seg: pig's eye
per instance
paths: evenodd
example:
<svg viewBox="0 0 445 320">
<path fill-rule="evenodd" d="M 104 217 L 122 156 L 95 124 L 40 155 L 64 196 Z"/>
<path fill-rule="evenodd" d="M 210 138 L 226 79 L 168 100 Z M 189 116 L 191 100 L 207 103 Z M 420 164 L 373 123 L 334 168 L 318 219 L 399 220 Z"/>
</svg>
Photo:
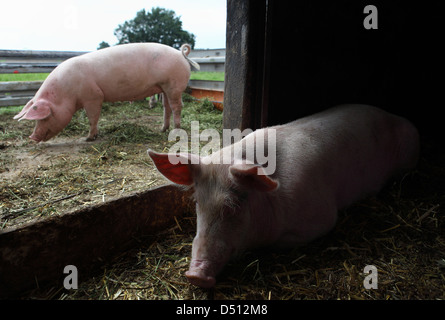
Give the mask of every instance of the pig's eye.
<svg viewBox="0 0 445 320">
<path fill-rule="evenodd" d="M 240 203 L 244 202 L 248 197 L 248 191 L 236 189 L 237 188 L 231 188 L 230 191 L 233 197 L 235 202 Z"/>
<path fill-rule="evenodd" d="M 247 191 L 243 191 L 238 193 L 238 198 L 240 202 L 244 202 L 248 197 L 248 193 Z"/>
<path fill-rule="evenodd" d="M 236 209 L 240 207 L 245 202 L 248 197 L 248 192 L 246 191 L 242 191 L 232 188 L 231 187 L 229 194 L 229 195 L 226 199 L 225 203 L 225 207 L 227 207 L 231 209 Z"/>
<path fill-rule="evenodd" d="M 223 213 L 223 216 L 231 216 L 235 214 L 236 212 L 237 206 L 229 205 L 224 205 L 222 213 Z"/>
</svg>

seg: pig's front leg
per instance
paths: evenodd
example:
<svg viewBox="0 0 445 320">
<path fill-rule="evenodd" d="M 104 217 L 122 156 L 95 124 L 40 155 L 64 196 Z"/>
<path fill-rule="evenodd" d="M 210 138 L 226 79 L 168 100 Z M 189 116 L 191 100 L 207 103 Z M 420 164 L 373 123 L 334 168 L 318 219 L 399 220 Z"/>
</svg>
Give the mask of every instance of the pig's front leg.
<svg viewBox="0 0 445 320">
<path fill-rule="evenodd" d="M 93 141 L 97 139 L 98 133 L 98 121 L 100 116 L 101 108 L 101 104 L 97 105 L 98 104 L 95 104 L 84 108 L 88 117 L 90 125 L 90 129 L 88 137 L 87 136 L 86 141 Z"/>
<path fill-rule="evenodd" d="M 164 114 L 164 125 L 161 132 L 165 132 L 168 129 L 170 125 L 171 114 L 173 111 L 173 116 L 174 124 L 175 128 L 180 128 L 181 117 L 182 103 L 182 92 L 174 92 L 168 95 L 164 94 L 163 98 Z"/>
</svg>

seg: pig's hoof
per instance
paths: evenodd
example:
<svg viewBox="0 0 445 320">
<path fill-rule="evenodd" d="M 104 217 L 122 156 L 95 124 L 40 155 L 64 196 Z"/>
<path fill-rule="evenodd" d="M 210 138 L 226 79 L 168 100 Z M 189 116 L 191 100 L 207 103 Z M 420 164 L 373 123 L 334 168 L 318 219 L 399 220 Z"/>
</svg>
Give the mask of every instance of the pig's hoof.
<svg viewBox="0 0 445 320">
<path fill-rule="evenodd" d="M 198 272 L 192 271 L 186 271 L 186 276 L 191 284 L 203 288 L 210 288 L 214 287 L 216 283 L 216 279 L 215 278 L 211 276 L 207 276 Z"/>
<path fill-rule="evenodd" d="M 97 134 L 92 137 L 87 137 L 86 140 L 88 142 L 95 141 L 97 139 L 98 135 Z"/>
<path fill-rule="evenodd" d="M 163 127 L 161 130 L 161 132 L 166 132 L 168 128 L 167 127 Z"/>
</svg>

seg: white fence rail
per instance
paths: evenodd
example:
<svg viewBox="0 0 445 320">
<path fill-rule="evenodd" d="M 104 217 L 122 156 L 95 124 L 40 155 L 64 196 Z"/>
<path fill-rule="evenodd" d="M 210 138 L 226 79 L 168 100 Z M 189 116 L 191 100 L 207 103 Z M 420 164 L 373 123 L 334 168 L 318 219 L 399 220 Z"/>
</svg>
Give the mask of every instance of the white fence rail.
<svg viewBox="0 0 445 320">
<path fill-rule="evenodd" d="M 40 87 L 43 81 L 29 81 L 17 82 L 0 82 L 0 107 L 9 106 L 25 105 L 35 94 Z"/>
<path fill-rule="evenodd" d="M 65 51 L 32 51 L 26 50 L 22 51 L 14 50 L 0 50 L 0 74 L 10 73 L 49 73 L 62 62 L 67 59 L 86 53 L 87 52 Z M 43 81 L 25 81 L 21 82 L 0 82 L 0 107 L 22 105 L 29 101 L 35 94 L 40 87 Z M 201 65 L 201 71 L 224 71 L 225 55 L 225 49 L 212 49 L 210 50 L 193 50 L 189 56 Z M 219 88 L 224 87 L 223 82 L 216 84 L 214 80 L 207 83 L 198 80 L 200 89 L 207 87 L 211 89 L 216 86 Z M 191 80 L 189 85 L 193 88 L 195 80 Z"/>
</svg>

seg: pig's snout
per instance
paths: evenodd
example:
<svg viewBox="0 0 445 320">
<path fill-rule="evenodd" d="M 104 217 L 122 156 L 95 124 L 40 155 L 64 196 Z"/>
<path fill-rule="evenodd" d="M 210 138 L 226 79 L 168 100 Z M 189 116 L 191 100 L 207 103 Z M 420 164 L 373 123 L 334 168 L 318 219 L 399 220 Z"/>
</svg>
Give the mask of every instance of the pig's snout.
<svg viewBox="0 0 445 320">
<path fill-rule="evenodd" d="M 57 132 L 55 132 L 44 127 L 42 128 L 38 126 L 36 126 L 35 130 L 29 138 L 38 143 L 39 142 L 46 142 L 57 134 Z"/>
<path fill-rule="evenodd" d="M 211 262 L 207 261 L 199 260 L 192 260 L 189 270 L 186 272 L 186 276 L 191 284 L 198 286 L 202 288 L 210 288 L 215 286 L 216 281 L 215 277 L 211 274 Z"/>
<path fill-rule="evenodd" d="M 42 141 L 42 139 L 33 134 L 34 135 L 29 136 L 30 139 L 38 143 L 41 141 Z"/>
<path fill-rule="evenodd" d="M 46 141 L 46 139 L 45 139 L 48 133 L 48 130 L 45 128 L 42 129 L 42 127 L 40 123 L 38 122 L 35 127 L 33 133 L 28 137 L 32 140 L 38 143 L 42 141 Z"/>
<path fill-rule="evenodd" d="M 235 253 L 235 247 L 227 241 L 218 240 L 214 235 L 213 237 L 196 235 L 193 241 L 192 252 L 192 260 L 189 269 L 186 273 L 186 276 L 191 284 L 204 288 L 210 288 L 216 285 L 216 276 Z"/>
</svg>

